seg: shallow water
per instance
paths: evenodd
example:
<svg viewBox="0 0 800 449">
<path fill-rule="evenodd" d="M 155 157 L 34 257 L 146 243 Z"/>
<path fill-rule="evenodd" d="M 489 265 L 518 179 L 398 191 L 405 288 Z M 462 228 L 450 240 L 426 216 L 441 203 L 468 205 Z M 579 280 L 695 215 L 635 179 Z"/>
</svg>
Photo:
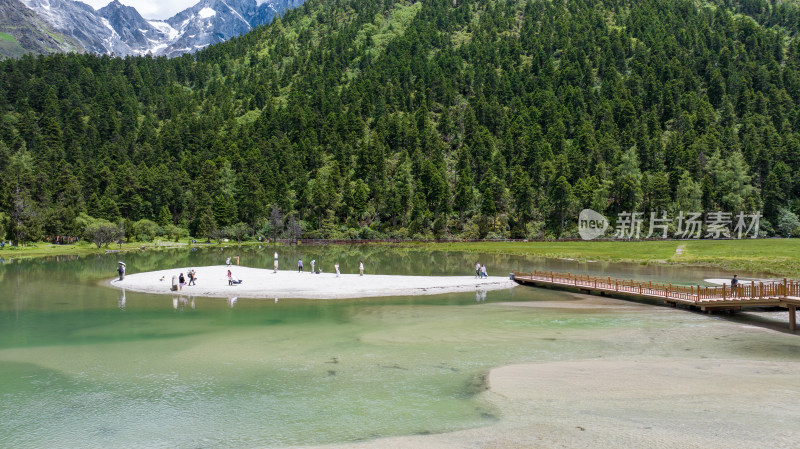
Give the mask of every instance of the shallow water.
<svg viewBox="0 0 800 449">
<path fill-rule="evenodd" d="M 357 300 L 261 300 L 152 295 L 121 292 L 99 284 L 115 274 L 116 261 L 123 256 L 130 272 L 218 264 L 230 255 L 240 255 L 242 265 L 266 267 L 272 266 L 272 251 L 226 249 L 188 250 L 14 262 L 0 266 L 0 447 L 269 447 L 355 441 L 385 436 L 440 432 L 492 424 L 501 414 L 475 397 L 486 388 L 483 376 L 490 368 L 511 363 L 578 360 L 596 357 L 687 356 L 799 361 L 800 347 L 793 336 L 766 331 L 740 339 L 708 316 L 629 302 L 581 307 L 586 298 L 569 293 L 520 287 L 504 291 Z M 325 268 L 338 260 L 346 273 L 364 260 L 368 272 L 388 274 L 470 275 L 476 257 L 488 266 L 491 274 L 535 268 L 688 283 L 727 275 L 716 270 L 535 260 L 515 257 L 336 246 L 280 249 L 282 269 L 294 265 L 301 256 L 308 268 L 313 257 Z M 503 303 L 538 301 L 547 307 L 517 307 Z M 607 337 L 618 334 L 626 337 L 617 341 Z"/>
</svg>

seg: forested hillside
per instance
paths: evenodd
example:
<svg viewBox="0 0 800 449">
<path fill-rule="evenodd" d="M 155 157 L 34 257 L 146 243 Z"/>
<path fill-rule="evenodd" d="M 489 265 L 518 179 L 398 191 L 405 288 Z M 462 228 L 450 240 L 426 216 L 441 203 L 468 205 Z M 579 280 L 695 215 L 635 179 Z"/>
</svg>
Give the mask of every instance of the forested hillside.
<svg viewBox="0 0 800 449">
<path fill-rule="evenodd" d="M 146 57 L 121 59 L 72 54 L 0 62 L 0 230 L 10 238 L 36 240 L 43 235 L 78 235 L 93 218 L 122 224 L 128 237 L 146 239 L 156 234 L 241 237 L 258 233 L 270 236 L 279 214 L 289 231 L 308 237 L 574 237 L 578 211 L 586 207 L 611 216 L 623 211 L 763 211 L 762 229 L 786 231 L 796 229 L 800 181 L 800 12 L 795 1 L 721 0 L 420 1 L 310 0 L 271 25 L 190 56 L 172 59 Z"/>
</svg>

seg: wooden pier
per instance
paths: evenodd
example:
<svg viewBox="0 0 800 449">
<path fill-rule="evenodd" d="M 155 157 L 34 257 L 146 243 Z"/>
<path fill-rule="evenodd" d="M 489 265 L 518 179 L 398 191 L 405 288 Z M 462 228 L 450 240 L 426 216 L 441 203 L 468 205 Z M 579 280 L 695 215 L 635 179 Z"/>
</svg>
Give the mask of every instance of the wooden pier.
<svg viewBox="0 0 800 449">
<path fill-rule="evenodd" d="M 789 309 L 789 326 L 792 331 L 796 331 L 796 311 L 800 304 L 800 282 L 787 279 L 776 282 L 740 282 L 735 289 L 729 285 L 713 286 L 691 286 L 618 279 L 607 277 L 597 277 L 547 271 L 534 271 L 532 272 L 512 272 L 513 279 L 519 284 L 534 286 L 549 286 L 578 289 L 587 293 L 598 292 L 602 294 L 619 295 L 647 299 L 661 300 L 673 306 L 680 304 L 701 309 L 709 313 L 720 310 L 740 310 L 745 307 L 781 307 Z"/>
</svg>

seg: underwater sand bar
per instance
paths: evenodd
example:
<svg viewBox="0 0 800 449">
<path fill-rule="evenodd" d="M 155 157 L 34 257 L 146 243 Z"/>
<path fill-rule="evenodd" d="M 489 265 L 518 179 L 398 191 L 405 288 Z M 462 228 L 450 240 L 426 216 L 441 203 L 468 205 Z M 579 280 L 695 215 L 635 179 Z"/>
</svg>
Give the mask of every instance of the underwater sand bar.
<svg viewBox="0 0 800 449">
<path fill-rule="evenodd" d="M 747 449 L 753 447 L 789 448 L 797 446 L 796 426 L 786 425 L 800 418 L 799 394 L 796 388 L 796 373 L 800 363 L 788 360 L 784 362 L 753 360 L 643 357 L 638 360 L 616 359 L 594 359 L 511 365 L 492 369 L 488 376 L 489 389 L 477 396 L 486 407 L 500 411 L 501 419 L 490 426 L 436 434 L 389 437 L 369 441 L 302 448 L 349 449 L 449 449 L 476 448 L 522 448 L 539 449 L 562 448 L 598 449 L 613 448 L 672 448 Z"/>
<path fill-rule="evenodd" d="M 161 294 L 178 294 L 215 297 L 281 298 L 334 299 L 388 296 L 425 295 L 460 292 L 473 292 L 477 290 L 496 290 L 516 287 L 516 283 L 507 277 L 492 276 L 482 279 L 471 276 L 422 276 L 341 274 L 338 278 L 335 273 L 314 274 L 308 271 L 303 272 L 280 270 L 276 273 L 269 269 L 255 268 L 235 265 L 230 268 L 234 278 L 243 281 L 238 285 L 228 285 L 227 265 L 193 267 L 197 275 L 196 285 L 185 285 L 177 292 L 171 290 L 173 276 L 183 273 L 188 284 L 188 268 L 181 268 L 130 274 L 123 281 L 112 280 L 109 285 L 131 291 Z"/>
</svg>

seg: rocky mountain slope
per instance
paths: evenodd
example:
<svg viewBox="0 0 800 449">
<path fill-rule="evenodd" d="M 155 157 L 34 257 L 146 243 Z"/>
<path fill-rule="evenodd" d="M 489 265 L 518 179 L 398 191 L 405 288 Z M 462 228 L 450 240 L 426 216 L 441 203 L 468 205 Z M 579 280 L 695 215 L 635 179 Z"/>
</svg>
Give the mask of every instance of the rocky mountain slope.
<svg viewBox="0 0 800 449">
<path fill-rule="evenodd" d="M 74 51 L 81 48 L 79 43 L 57 32 L 34 12 L 18 0 L 0 0 L 0 59 L 4 56 L 13 57 L 19 57 L 26 53 L 42 54 L 63 51 Z"/>
<path fill-rule="evenodd" d="M 277 14 L 300 5 L 304 0 L 204 0 L 166 20 L 147 20 L 133 7 L 123 5 L 117 0 L 98 10 L 84 3 L 71 0 L 1 0 L 0 6 L 0 57 L 18 57 L 25 53 L 43 53 L 77 51 L 120 56 L 148 54 L 174 56 L 194 51 L 248 32 L 252 28 L 271 22 Z"/>
</svg>

